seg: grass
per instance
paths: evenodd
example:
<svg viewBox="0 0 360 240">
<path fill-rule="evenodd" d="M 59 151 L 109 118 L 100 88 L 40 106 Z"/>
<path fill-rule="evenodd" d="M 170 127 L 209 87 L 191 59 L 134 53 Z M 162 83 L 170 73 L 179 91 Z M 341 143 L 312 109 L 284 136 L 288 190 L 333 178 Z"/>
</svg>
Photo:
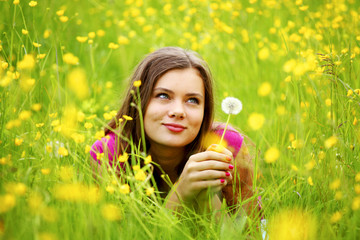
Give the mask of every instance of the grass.
<svg viewBox="0 0 360 240">
<path fill-rule="evenodd" d="M 216 91 L 216 120 L 225 122 L 227 116 L 221 112 L 221 100 L 227 96 L 237 97 L 243 102 L 243 111 L 230 121 L 254 142 L 254 160 L 256 167 L 254 185 L 262 199 L 264 214 L 268 222 L 267 229 L 271 239 L 304 239 L 303 234 L 307 233 L 307 239 L 356 239 L 360 234 L 360 172 L 359 153 L 360 135 L 359 122 L 360 84 L 359 80 L 360 28 L 359 2 L 353 0 L 341 1 L 204 1 L 96 1 L 38 1 L 35 7 L 28 6 L 30 1 L 20 0 L 19 4 L 9 0 L 0 2 L 0 41 L 0 239 L 113 239 L 154 239 L 163 238 L 180 239 L 197 238 L 230 239 L 252 233 L 255 239 L 261 238 L 256 225 L 251 219 L 234 220 L 235 227 L 230 224 L 217 224 L 211 216 L 201 218 L 188 211 L 180 219 L 166 211 L 155 194 L 146 197 L 147 184 L 134 180 L 127 195 L 123 185 L 111 171 L 99 185 L 94 184 L 89 163 L 89 147 L 101 135 L 103 126 L 119 108 L 121 98 L 131 72 L 144 55 L 160 47 L 176 45 L 198 51 L 209 64 L 215 79 Z M 63 196 L 58 194 L 57 186 L 65 188 Z M 271 147 L 280 155 L 268 152 Z"/>
</svg>

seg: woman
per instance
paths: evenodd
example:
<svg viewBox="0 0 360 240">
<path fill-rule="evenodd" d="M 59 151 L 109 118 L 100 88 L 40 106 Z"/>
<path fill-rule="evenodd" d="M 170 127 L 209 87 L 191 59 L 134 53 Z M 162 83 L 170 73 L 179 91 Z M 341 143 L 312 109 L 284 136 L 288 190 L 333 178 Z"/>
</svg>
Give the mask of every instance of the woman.
<svg viewBox="0 0 360 240">
<path fill-rule="evenodd" d="M 91 154 L 98 165 L 102 163 L 95 158 L 97 153 L 108 153 L 110 164 L 121 153 L 125 151 L 130 153 L 127 140 L 131 137 L 135 146 L 142 146 L 141 151 L 146 151 L 168 176 L 173 184 L 171 187 L 160 177 L 161 171 L 155 167 L 154 174 L 158 189 L 166 195 L 166 207 L 174 210 L 181 211 L 183 204 L 192 207 L 198 211 L 213 211 L 221 208 L 223 196 L 225 198 L 228 206 L 233 206 L 232 211 L 236 211 L 237 207 L 242 205 L 248 214 L 252 214 L 255 209 L 254 201 L 249 201 L 245 204 L 241 204 L 253 195 L 252 188 L 252 165 L 248 153 L 240 150 L 246 149 L 243 143 L 243 137 L 234 129 L 230 128 L 224 136 L 228 143 L 228 149 L 215 144 L 204 147 L 205 136 L 212 132 L 218 135 L 223 133 L 223 126 L 213 124 L 213 115 L 214 107 L 212 77 L 207 64 L 194 52 L 175 47 L 165 47 L 150 54 L 138 65 L 132 77 L 123 103 L 115 118 L 104 131 L 108 137 L 94 143 Z M 140 92 L 141 104 L 146 142 L 143 147 L 141 141 L 141 115 L 134 105 L 134 82 L 141 80 Z M 120 119 L 124 114 L 134 119 L 121 126 L 116 119 Z M 120 130 L 123 137 L 119 138 L 110 129 Z"/>
</svg>

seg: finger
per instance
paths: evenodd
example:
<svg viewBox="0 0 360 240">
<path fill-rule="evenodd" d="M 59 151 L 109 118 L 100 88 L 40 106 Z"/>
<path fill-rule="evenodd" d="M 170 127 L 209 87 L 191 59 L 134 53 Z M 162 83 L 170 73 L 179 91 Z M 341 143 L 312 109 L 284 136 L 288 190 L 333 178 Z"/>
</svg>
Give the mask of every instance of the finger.
<svg viewBox="0 0 360 240">
<path fill-rule="evenodd" d="M 194 183 L 194 188 L 195 188 L 200 191 L 201 190 L 206 189 L 210 189 L 214 191 L 214 190 L 218 188 L 220 190 L 225 186 L 227 185 L 227 180 L 225 179 L 214 179 L 216 180 L 211 180 L 201 181 Z"/>
<path fill-rule="evenodd" d="M 192 180 L 195 181 L 201 181 L 212 180 L 221 179 L 232 180 L 232 175 L 229 171 L 211 170 L 206 170 L 204 171 L 200 171 L 193 175 Z"/>
<path fill-rule="evenodd" d="M 214 151 L 204 151 L 206 152 L 202 152 L 192 155 L 189 159 L 189 161 L 202 162 L 200 161 L 215 160 L 224 162 L 228 162 L 227 163 L 232 161 L 232 155 L 230 156 L 222 153 L 218 153 Z"/>
<path fill-rule="evenodd" d="M 219 144 L 211 144 L 207 149 L 207 151 L 214 151 L 216 152 L 225 154 L 232 157 L 233 156 L 231 151 L 223 146 Z"/>
<path fill-rule="evenodd" d="M 231 164 L 220 161 L 214 160 L 209 160 L 205 161 L 189 163 L 187 167 L 187 171 L 192 172 L 197 172 L 207 170 L 212 170 L 227 171 L 232 172 L 234 168 L 235 167 Z"/>
</svg>

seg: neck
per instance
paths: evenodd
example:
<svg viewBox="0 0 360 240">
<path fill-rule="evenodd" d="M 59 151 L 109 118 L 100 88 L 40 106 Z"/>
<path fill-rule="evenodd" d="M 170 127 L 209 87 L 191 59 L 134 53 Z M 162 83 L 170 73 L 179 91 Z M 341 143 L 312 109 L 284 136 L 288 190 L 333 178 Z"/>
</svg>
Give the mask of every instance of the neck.
<svg viewBox="0 0 360 240">
<path fill-rule="evenodd" d="M 173 183 L 177 180 L 178 176 L 178 167 L 183 159 L 184 157 L 185 152 L 185 148 L 176 148 L 157 146 L 152 146 L 149 151 L 154 161 L 155 162 L 159 164 L 160 166 L 170 178 Z"/>
</svg>

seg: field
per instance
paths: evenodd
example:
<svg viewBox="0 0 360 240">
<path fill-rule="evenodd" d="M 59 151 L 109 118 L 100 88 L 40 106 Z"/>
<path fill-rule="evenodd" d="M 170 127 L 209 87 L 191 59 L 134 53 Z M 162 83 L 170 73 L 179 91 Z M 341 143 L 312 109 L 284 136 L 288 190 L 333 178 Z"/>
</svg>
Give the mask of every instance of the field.
<svg viewBox="0 0 360 240">
<path fill-rule="evenodd" d="M 104 134 L 103 127 L 118 111 L 127 81 L 136 65 L 147 54 L 163 46 L 178 46 L 196 51 L 208 62 L 215 80 L 216 102 L 216 120 L 225 122 L 228 116 L 220 110 L 223 97 L 232 96 L 242 100 L 243 110 L 231 119 L 231 123 L 247 136 L 246 140 L 254 157 L 254 186 L 256 197 L 261 196 L 263 213 L 266 223 L 264 227 L 268 239 L 360 239 L 360 60 L 360 2 L 356 0 L 228 0 L 190 0 L 184 1 L 162 0 L 90 0 L 56 1 L 0 0 L 0 239 L 240 239 L 250 235 L 255 239 L 262 239 L 262 234 L 256 220 L 242 216 L 220 223 L 212 216 L 203 217 L 191 213 L 179 218 L 165 210 L 156 193 L 141 176 L 129 174 L 129 186 L 120 181 L 112 169 L 97 183 L 92 176 L 89 151 L 92 144 Z M 146 177 L 150 175 L 149 163 L 141 171 Z"/>
</svg>

